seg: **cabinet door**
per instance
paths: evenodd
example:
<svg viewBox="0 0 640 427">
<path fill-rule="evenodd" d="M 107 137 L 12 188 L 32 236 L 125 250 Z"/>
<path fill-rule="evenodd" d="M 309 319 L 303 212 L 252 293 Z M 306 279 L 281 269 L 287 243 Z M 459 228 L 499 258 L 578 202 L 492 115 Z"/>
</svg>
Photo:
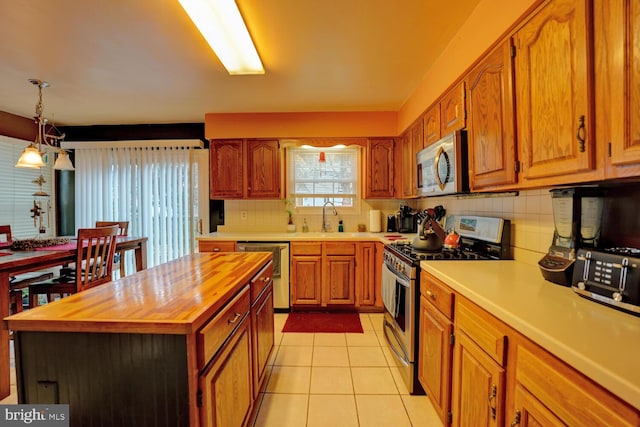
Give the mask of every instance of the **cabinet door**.
<svg viewBox="0 0 640 427">
<path fill-rule="evenodd" d="M 473 342 L 473 340 L 464 333 L 456 329 L 453 368 L 452 393 L 452 425 L 466 427 L 502 426 L 504 421 L 505 375 L 504 369 L 500 366 Z"/>
<path fill-rule="evenodd" d="M 321 295 L 322 272 L 321 267 L 322 256 L 292 256 L 291 260 L 290 283 L 293 305 L 318 305 L 322 304 Z"/>
<path fill-rule="evenodd" d="M 514 404 L 516 409 L 512 415 L 512 425 L 522 427 L 562 427 L 566 425 L 559 419 L 530 393 L 519 384 L 516 384 L 514 396 Z"/>
<path fill-rule="evenodd" d="M 249 319 L 246 317 L 209 368 L 200 377 L 200 390 L 202 394 L 202 406 L 200 410 L 201 420 L 201 425 L 205 427 L 240 426 L 244 425 L 251 412 L 253 399 L 252 384 L 251 348 L 249 330 Z"/>
<path fill-rule="evenodd" d="M 375 242 L 364 242 L 357 244 L 356 267 L 356 302 L 357 306 L 374 306 L 376 302 L 376 285 L 375 262 Z"/>
<path fill-rule="evenodd" d="M 514 119 L 513 84 L 513 71 L 510 40 L 508 40 L 493 51 L 467 75 L 468 121 L 468 142 L 470 185 L 472 190 L 512 184 L 516 183 L 516 148 Z"/>
<path fill-rule="evenodd" d="M 211 199 L 218 199 L 243 198 L 243 140 L 214 140 L 210 142 L 210 195 Z"/>
<path fill-rule="evenodd" d="M 281 193 L 280 188 L 280 159 L 279 142 L 276 140 L 246 140 L 247 176 L 247 198 L 279 198 Z"/>
<path fill-rule="evenodd" d="M 274 343 L 274 314 L 273 291 L 273 280 L 263 292 L 262 296 L 254 305 L 251 309 L 252 323 L 253 352 L 254 384 L 254 398 L 257 398 L 266 376 L 267 369 L 266 368 Z"/>
<path fill-rule="evenodd" d="M 448 415 L 450 407 L 451 367 L 453 349 L 451 343 L 451 338 L 453 334 L 453 323 L 430 304 L 426 297 L 421 296 L 420 315 L 420 323 L 418 378 L 434 406 L 443 423 L 448 424 Z"/>
<path fill-rule="evenodd" d="M 394 143 L 393 139 L 373 139 L 367 141 L 367 152 L 366 165 L 367 163 L 365 190 L 366 191 L 365 198 L 393 198 L 394 192 L 394 166 L 393 168 L 394 157 L 393 153 L 394 149 Z"/>
<path fill-rule="evenodd" d="M 565 183 L 569 174 L 572 180 L 581 181 L 595 178 L 595 142 L 593 136 L 593 118 L 589 104 L 592 91 L 589 83 L 587 59 L 590 55 L 590 43 L 586 30 L 592 2 L 585 0 L 552 0 L 535 14 L 515 35 L 516 57 L 516 102 L 519 156 L 522 163 L 522 177 L 525 184 L 548 184 Z M 541 180 L 555 175 L 556 179 Z"/>
<path fill-rule="evenodd" d="M 323 274 L 322 305 L 355 305 L 355 256 L 351 255 L 331 255 L 324 257 L 323 264 Z"/>
<path fill-rule="evenodd" d="M 416 160 L 413 143 L 411 136 L 411 131 L 410 128 L 402 139 L 402 198 L 409 198 L 416 197 L 416 168 L 417 170 Z"/>
<path fill-rule="evenodd" d="M 436 104 L 426 111 L 425 115 L 423 117 L 423 129 L 424 135 L 423 139 L 424 147 L 426 147 L 435 142 L 441 138 L 440 117 L 440 105 Z"/>
<path fill-rule="evenodd" d="M 640 2 L 632 0 L 611 0 L 607 2 L 594 2 L 595 32 L 595 66 L 596 106 L 596 126 L 597 140 L 606 146 L 607 176 L 612 178 L 632 176 L 640 176 L 640 19 Z"/>
<path fill-rule="evenodd" d="M 444 95 L 440 103 L 440 124 L 441 135 L 447 135 L 457 130 L 462 129 L 466 126 L 466 117 L 465 94 L 464 82 L 463 81 Z"/>
</svg>

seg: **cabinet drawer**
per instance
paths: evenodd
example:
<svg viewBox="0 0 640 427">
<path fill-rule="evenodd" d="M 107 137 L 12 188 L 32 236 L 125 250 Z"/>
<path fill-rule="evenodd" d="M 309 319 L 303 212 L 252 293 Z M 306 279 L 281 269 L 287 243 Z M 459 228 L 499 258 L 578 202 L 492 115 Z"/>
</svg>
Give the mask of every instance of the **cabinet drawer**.
<svg viewBox="0 0 640 427">
<path fill-rule="evenodd" d="M 637 411 L 542 349 L 535 347 L 528 349 L 519 344 L 517 348 L 516 363 L 516 382 L 525 388 L 561 420 L 565 425 L 576 426 L 598 425 L 607 426 L 637 426 L 640 420 L 640 416 Z"/>
<path fill-rule="evenodd" d="M 337 242 L 324 242 L 325 248 L 325 255 L 355 255 L 355 243 Z"/>
<path fill-rule="evenodd" d="M 265 287 L 269 284 L 273 277 L 273 262 L 269 262 L 250 282 L 251 294 L 251 303 L 255 302 Z"/>
<path fill-rule="evenodd" d="M 198 347 L 198 366 L 201 370 L 216 353 L 221 346 L 248 312 L 250 308 L 250 297 L 249 286 L 247 285 L 224 307 L 200 330 L 197 337 Z"/>
<path fill-rule="evenodd" d="M 505 330 L 499 321 L 473 304 L 461 298 L 457 298 L 455 307 L 456 327 L 464 331 L 481 348 L 492 358 L 502 366 L 505 364 L 507 335 Z"/>
<path fill-rule="evenodd" d="M 236 252 L 236 241 L 205 241 L 201 240 L 198 242 L 199 252 Z"/>
<path fill-rule="evenodd" d="M 291 242 L 291 255 L 321 255 L 322 249 L 322 242 Z"/>
<path fill-rule="evenodd" d="M 454 296 L 453 292 L 445 285 L 437 279 L 431 276 L 426 273 L 422 272 L 420 283 L 420 291 L 426 300 L 432 304 L 450 320 L 453 318 Z"/>
</svg>

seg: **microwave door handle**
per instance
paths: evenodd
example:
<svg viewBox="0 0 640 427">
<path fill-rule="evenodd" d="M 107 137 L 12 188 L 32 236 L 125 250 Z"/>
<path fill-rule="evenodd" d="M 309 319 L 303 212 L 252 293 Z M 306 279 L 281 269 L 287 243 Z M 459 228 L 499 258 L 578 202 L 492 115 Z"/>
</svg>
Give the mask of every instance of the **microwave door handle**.
<svg viewBox="0 0 640 427">
<path fill-rule="evenodd" d="M 417 168 L 417 188 L 422 188 L 423 186 L 423 179 L 422 164 L 420 163 L 418 163 Z"/>
</svg>

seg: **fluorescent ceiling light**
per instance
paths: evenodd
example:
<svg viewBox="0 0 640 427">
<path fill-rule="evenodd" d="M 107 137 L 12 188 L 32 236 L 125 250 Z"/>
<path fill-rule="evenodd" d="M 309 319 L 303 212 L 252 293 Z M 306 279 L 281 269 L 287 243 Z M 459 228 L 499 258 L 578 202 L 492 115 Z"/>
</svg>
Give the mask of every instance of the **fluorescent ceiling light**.
<svg viewBox="0 0 640 427">
<path fill-rule="evenodd" d="M 237 6 L 234 0 L 178 0 L 198 29 L 230 74 L 234 75 L 249 74 L 262 74 L 266 73 Z"/>
</svg>

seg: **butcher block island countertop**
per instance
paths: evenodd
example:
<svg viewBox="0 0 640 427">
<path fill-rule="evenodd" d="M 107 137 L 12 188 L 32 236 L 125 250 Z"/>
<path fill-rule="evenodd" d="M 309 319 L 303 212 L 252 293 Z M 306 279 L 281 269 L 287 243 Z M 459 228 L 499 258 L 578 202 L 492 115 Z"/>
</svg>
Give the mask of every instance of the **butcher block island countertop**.
<svg viewBox="0 0 640 427">
<path fill-rule="evenodd" d="M 22 312 L 7 318 L 9 329 L 16 331 L 64 331 L 187 334 L 195 332 L 261 269 L 272 256 L 266 253 L 197 253 L 168 262 L 109 283 L 65 298 L 55 303 Z"/>
<path fill-rule="evenodd" d="M 103 426 L 195 427 L 221 425 L 246 426 L 257 406 L 255 400 L 264 383 L 267 362 L 273 349 L 273 272 L 272 253 L 193 253 L 192 254 L 48 304 L 5 318 L 6 326 L 14 332 L 18 402 L 26 404 L 69 404 L 70 426 L 98 425 Z M 228 412 L 229 399 L 232 395 L 237 397 Z"/>
</svg>

